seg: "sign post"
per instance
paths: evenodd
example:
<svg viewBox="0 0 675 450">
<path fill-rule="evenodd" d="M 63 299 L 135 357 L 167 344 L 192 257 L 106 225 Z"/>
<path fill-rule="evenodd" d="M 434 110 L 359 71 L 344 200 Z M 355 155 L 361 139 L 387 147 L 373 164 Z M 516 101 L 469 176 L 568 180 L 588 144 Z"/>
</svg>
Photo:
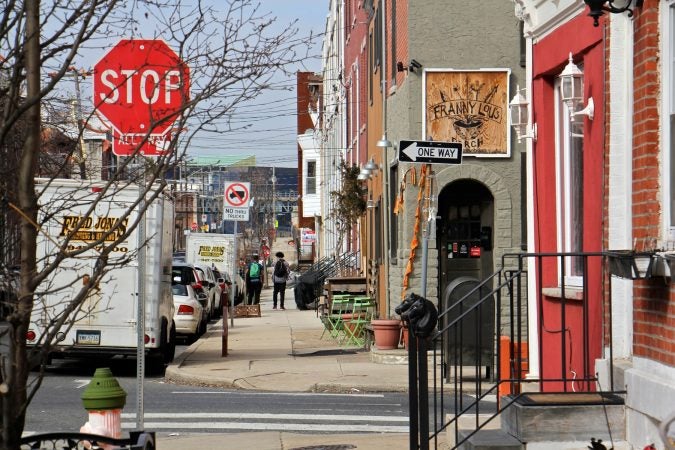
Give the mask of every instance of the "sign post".
<svg viewBox="0 0 675 450">
<path fill-rule="evenodd" d="M 454 142 L 424 141 L 402 140 L 399 143 L 399 161 L 429 164 L 428 171 L 428 178 L 427 183 L 431 184 L 428 190 L 430 197 L 424 199 L 428 204 L 428 211 L 424 226 L 422 245 L 422 266 L 421 275 L 422 281 L 421 296 L 426 298 L 427 284 L 428 246 L 428 240 L 430 235 L 435 235 L 436 215 L 437 208 L 435 191 L 435 174 L 430 164 L 461 164 L 463 147 L 462 143 Z"/>
<path fill-rule="evenodd" d="M 128 157 L 136 152 L 155 156 L 167 154 L 168 133 L 189 99 L 189 68 L 163 40 L 122 39 L 95 64 L 93 72 L 93 93 L 94 109 L 111 125 L 113 133 L 113 154 Z M 139 250 L 138 255 L 137 358 L 137 407 L 136 416 L 138 429 L 144 429 L 143 385 L 145 366 L 145 283 L 145 216 L 139 218 L 138 233 Z M 145 183 L 139 183 L 140 211 L 144 209 Z"/>
<path fill-rule="evenodd" d="M 249 182 L 231 182 L 225 184 L 224 189 L 223 216 L 223 220 L 234 220 L 234 239 L 233 266 L 232 280 L 236 280 L 238 267 L 238 243 L 237 234 L 239 221 L 248 221 L 251 198 L 250 194 L 251 186 Z M 230 303 L 230 318 L 232 327 L 234 323 L 234 299 Z"/>
</svg>

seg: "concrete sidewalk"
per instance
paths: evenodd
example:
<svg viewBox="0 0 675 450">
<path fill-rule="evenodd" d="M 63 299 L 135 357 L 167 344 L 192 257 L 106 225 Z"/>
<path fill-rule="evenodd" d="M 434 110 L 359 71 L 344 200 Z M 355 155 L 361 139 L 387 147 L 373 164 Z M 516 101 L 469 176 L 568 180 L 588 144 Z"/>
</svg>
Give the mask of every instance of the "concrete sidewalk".
<svg viewBox="0 0 675 450">
<path fill-rule="evenodd" d="M 168 367 L 166 373 L 167 379 L 178 382 L 233 388 L 274 391 L 305 392 L 382 392 L 391 391 L 406 392 L 408 387 L 408 365 L 399 363 L 406 355 L 404 350 L 368 352 L 362 348 L 341 346 L 326 334 L 322 339 L 323 325 L 314 310 L 302 311 L 297 309 L 293 301 L 291 288 L 287 292 L 286 310 L 272 310 L 271 289 L 264 289 L 261 298 L 261 317 L 234 318 L 234 326 L 229 326 L 228 345 L 228 357 L 222 357 L 222 320 L 210 326 L 208 332 L 197 342 L 191 346 Z M 400 364 L 382 364 L 385 358 Z"/>
<path fill-rule="evenodd" d="M 301 311 L 296 308 L 292 288 L 286 291 L 286 310 L 272 310 L 272 288 L 263 289 L 261 297 L 261 317 L 234 318 L 234 325 L 229 328 L 228 357 L 222 357 L 222 320 L 210 326 L 208 332 L 174 361 L 166 370 L 166 379 L 177 383 L 206 385 L 228 388 L 292 392 L 335 392 L 348 393 L 371 392 L 408 392 L 408 366 L 401 361 L 406 355 L 404 350 L 368 352 L 361 348 L 343 347 L 327 336 L 322 337 L 323 326 L 315 311 Z M 408 449 L 408 434 L 348 434 L 316 435 L 281 432 L 251 432 L 253 433 L 204 434 L 175 437 L 159 437 L 160 450 L 169 449 L 202 448 L 280 450 L 311 448 L 318 450 L 322 448 L 347 449 L 352 448 L 379 450 Z M 398 362 L 398 364 L 386 364 L 382 362 Z"/>
</svg>

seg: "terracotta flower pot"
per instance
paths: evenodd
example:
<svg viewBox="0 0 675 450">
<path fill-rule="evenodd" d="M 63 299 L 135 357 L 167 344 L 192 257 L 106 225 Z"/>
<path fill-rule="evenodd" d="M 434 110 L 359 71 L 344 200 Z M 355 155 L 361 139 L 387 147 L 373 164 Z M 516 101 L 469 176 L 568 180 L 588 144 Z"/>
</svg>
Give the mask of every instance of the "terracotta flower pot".
<svg viewBox="0 0 675 450">
<path fill-rule="evenodd" d="M 373 329 L 375 342 L 376 347 L 381 350 L 394 349 L 398 348 L 401 330 L 401 321 L 397 319 L 375 319 L 370 322 Z"/>
</svg>

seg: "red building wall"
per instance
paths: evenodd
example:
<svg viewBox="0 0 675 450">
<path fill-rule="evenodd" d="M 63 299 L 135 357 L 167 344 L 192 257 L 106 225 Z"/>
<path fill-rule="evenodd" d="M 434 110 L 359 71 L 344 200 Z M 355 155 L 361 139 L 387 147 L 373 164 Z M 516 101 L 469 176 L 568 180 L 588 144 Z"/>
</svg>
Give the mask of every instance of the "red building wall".
<svg viewBox="0 0 675 450">
<path fill-rule="evenodd" d="M 533 152 L 534 165 L 535 245 L 537 252 L 558 252 L 556 206 L 556 153 L 555 80 L 567 64 L 570 51 L 576 64 L 583 68 L 585 98 L 594 97 L 596 120 L 584 119 L 583 176 L 584 229 L 582 250 L 586 252 L 600 251 L 602 247 L 602 232 L 603 182 L 603 152 L 604 52 L 601 29 L 590 27 L 587 15 L 581 15 L 560 26 L 533 46 L 533 119 L 539 129 Z M 602 258 L 591 258 L 589 262 L 587 282 L 588 334 L 590 353 L 584 356 L 582 348 L 584 334 L 582 301 L 569 298 L 564 302 L 556 295 L 543 295 L 538 310 L 538 322 L 541 339 L 541 376 L 550 379 L 566 377 L 572 379 L 581 377 L 585 367 L 592 375 L 593 361 L 602 354 Z M 541 289 L 559 287 L 558 265 L 553 258 L 543 263 Z M 546 390 L 573 389 L 572 383 L 566 387 L 559 383 L 552 383 L 542 387 Z"/>
<path fill-rule="evenodd" d="M 347 147 L 351 153 L 346 156 L 348 161 L 359 164 L 364 164 L 367 160 L 367 129 L 366 125 L 367 117 L 368 100 L 367 84 L 368 78 L 367 53 L 368 14 L 361 0 L 345 0 L 345 38 L 343 76 L 343 87 L 348 91 L 347 131 Z"/>
<path fill-rule="evenodd" d="M 662 170 L 659 149 L 660 138 L 659 117 L 661 86 L 660 71 L 660 61 L 665 62 L 659 51 L 659 10 L 657 2 L 646 2 L 634 21 L 634 104 L 632 189 L 633 235 L 636 242 L 648 242 L 660 235 L 660 221 L 662 216 L 660 183 Z M 662 278 L 634 282 L 634 332 L 633 355 L 652 359 L 671 366 L 675 366 L 675 295 L 669 285 L 664 284 Z"/>
</svg>

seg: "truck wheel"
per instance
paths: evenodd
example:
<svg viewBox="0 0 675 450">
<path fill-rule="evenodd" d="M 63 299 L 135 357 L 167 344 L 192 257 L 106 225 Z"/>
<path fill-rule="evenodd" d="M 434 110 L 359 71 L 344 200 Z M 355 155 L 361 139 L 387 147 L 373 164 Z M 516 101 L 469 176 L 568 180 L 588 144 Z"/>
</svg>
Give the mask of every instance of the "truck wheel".
<svg viewBox="0 0 675 450">
<path fill-rule="evenodd" d="M 146 368 L 145 366 L 146 375 L 151 376 L 163 376 L 166 366 L 163 358 L 160 354 L 156 353 L 147 355 L 146 362 Z"/>
<path fill-rule="evenodd" d="M 170 324 L 171 329 L 169 333 L 169 338 L 165 346 L 163 354 L 164 358 L 164 362 L 167 364 L 173 361 L 175 356 L 176 343 L 175 325 L 172 320 L 171 326 Z"/>
</svg>

